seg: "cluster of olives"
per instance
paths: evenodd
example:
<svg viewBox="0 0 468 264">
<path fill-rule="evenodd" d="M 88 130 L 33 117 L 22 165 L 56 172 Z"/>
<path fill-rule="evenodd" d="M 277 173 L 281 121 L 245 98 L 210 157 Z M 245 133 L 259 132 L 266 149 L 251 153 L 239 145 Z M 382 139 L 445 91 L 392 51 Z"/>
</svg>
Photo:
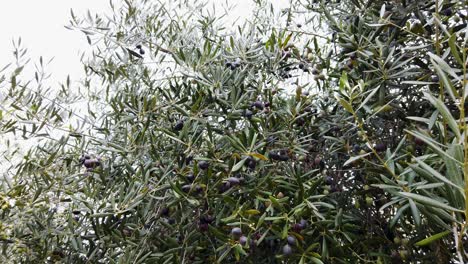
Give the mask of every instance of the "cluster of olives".
<svg viewBox="0 0 468 264">
<path fill-rule="evenodd" d="M 220 193 L 223 193 L 235 186 L 237 186 L 241 184 L 244 180 L 244 178 L 243 177 L 237 178 L 239 177 L 229 177 L 220 185 L 219 190 Z"/>
<path fill-rule="evenodd" d="M 136 47 L 139 51 L 139 54 L 144 55 L 145 53 L 144 49 L 143 49 L 141 44 L 137 44 L 139 45 L 136 45 Z"/>
<path fill-rule="evenodd" d="M 273 150 L 268 153 L 269 158 L 273 161 L 287 161 L 289 160 L 289 156 L 287 154 L 287 150 Z"/>
<path fill-rule="evenodd" d="M 214 222 L 215 218 L 212 216 L 208 214 L 207 214 L 200 217 L 199 220 L 198 226 L 200 231 L 202 232 L 206 232 L 208 230 L 208 226 Z"/>
<path fill-rule="evenodd" d="M 87 154 L 84 154 L 80 157 L 79 162 L 80 164 L 84 166 L 87 170 L 91 170 L 101 165 L 100 159 L 98 158 L 92 158 L 91 155 Z"/>
<path fill-rule="evenodd" d="M 243 114 L 247 119 L 251 119 L 256 112 L 265 110 L 266 107 L 268 111 L 268 107 L 270 107 L 270 103 L 268 102 L 263 102 L 258 100 L 258 101 L 253 102 L 249 107 L 248 109 L 245 109 Z"/>
</svg>

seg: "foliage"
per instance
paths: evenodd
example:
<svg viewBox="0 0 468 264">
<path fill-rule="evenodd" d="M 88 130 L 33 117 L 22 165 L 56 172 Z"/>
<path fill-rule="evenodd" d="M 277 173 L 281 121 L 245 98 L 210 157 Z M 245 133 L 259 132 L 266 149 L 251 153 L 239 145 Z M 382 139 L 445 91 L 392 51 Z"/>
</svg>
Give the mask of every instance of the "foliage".
<svg viewBox="0 0 468 264">
<path fill-rule="evenodd" d="M 279 12 L 266 2 L 258 1 L 250 19 L 231 28 L 222 15 L 211 15 L 199 1 L 181 1 L 171 5 L 141 0 L 124 2 L 120 8 L 112 4 L 112 17 L 88 14 L 84 19 L 72 14 L 69 28 L 84 32 L 92 49 L 82 57 L 87 77 L 77 86 L 68 79 L 58 90 L 43 88 L 42 58 L 33 81 L 23 81 L 21 74 L 28 61 L 20 42 L 15 46 L 16 68 L 7 67 L 0 72 L 1 101 L 0 130 L 2 134 L 20 136 L 32 144 L 20 161 L 13 158 L 21 149 L 8 152 L 9 168 L 2 183 L 0 239 L 3 243 L 2 258 L 15 263 L 61 262 L 68 263 L 303 263 L 378 263 L 427 262 L 450 263 L 467 261 L 468 146 L 465 119 L 465 90 L 467 86 L 467 15 L 459 1 L 302 1 L 292 1 L 289 7 Z"/>
</svg>

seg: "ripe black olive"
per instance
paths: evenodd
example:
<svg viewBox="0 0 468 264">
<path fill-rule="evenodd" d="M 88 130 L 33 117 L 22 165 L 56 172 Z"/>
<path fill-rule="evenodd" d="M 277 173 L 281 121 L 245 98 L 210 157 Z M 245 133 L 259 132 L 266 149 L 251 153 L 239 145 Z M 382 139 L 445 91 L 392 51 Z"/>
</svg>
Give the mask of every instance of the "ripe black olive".
<svg viewBox="0 0 468 264">
<path fill-rule="evenodd" d="M 184 121 L 180 120 L 181 121 L 178 121 L 175 125 L 173 129 L 176 131 L 178 131 L 182 130 L 182 129 L 184 125 Z"/>
<path fill-rule="evenodd" d="M 210 165 L 209 162 L 205 161 L 201 161 L 198 163 L 198 167 L 203 170 L 204 170 L 208 169 Z"/>
<path fill-rule="evenodd" d="M 231 230 L 231 234 L 235 239 L 239 239 L 242 234 L 242 232 L 241 228 L 236 227 Z"/>
</svg>

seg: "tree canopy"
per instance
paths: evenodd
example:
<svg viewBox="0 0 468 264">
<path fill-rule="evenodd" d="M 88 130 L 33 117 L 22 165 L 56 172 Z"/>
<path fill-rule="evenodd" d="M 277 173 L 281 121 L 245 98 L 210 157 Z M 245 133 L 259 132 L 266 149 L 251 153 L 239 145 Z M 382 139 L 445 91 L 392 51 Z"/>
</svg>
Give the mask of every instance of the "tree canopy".
<svg viewBox="0 0 468 264">
<path fill-rule="evenodd" d="M 72 12 L 68 28 L 84 33 L 89 44 L 82 56 L 86 77 L 77 84 L 68 79 L 58 87 L 44 87 L 43 58 L 38 61 L 34 77 L 24 76 L 23 69 L 30 63 L 20 41 L 15 44 L 15 62 L 0 71 L 0 130 L 5 148 L 2 163 L 5 169 L 0 196 L 0 224 L 1 260 L 13 263 L 401 263 L 463 263 L 468 261 L 468 142 L 465 101 L 468 87 L 467 1 L 291 0 L 288 9 L 277 10 L 266 0 L 253 0 L 255 7 L 247 20 L 228 25 L 229 9 L 225 13 L 213 12 L 203 1 L 176 1 L 171 4 L 158 1 L 126 0 L 117 6 L 111 2 L 112 15 L 89 14 L 81 18 Z"/>
</svg>

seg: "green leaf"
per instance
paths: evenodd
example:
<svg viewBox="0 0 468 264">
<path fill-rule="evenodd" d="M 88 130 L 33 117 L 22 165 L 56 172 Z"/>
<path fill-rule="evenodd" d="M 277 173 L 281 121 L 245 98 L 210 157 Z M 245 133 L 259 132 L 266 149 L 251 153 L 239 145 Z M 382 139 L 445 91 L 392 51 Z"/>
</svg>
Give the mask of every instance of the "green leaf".
<svg viewBox="0 0 468 264">
<path fill-rule="evenodd" d="M 412 199 L 421 203 L 427 205 L 451 211 L 460 212 L 465 212 L 462 210 L 458 209 L 451 207 L 451 206 L 434 199 L 428 197 L 413 193 L 405 192 L 399 192 L 398 194 L 404 197 Z"/>
<path fill-rule="evenodd" d="M 451 231 L 445 231 L 431 236 L 415 243 L 414 245 L 419 246 L 425 246 L 431 244 L 431 243 L 440 239 L 451 233 Z"/>
</svg>

